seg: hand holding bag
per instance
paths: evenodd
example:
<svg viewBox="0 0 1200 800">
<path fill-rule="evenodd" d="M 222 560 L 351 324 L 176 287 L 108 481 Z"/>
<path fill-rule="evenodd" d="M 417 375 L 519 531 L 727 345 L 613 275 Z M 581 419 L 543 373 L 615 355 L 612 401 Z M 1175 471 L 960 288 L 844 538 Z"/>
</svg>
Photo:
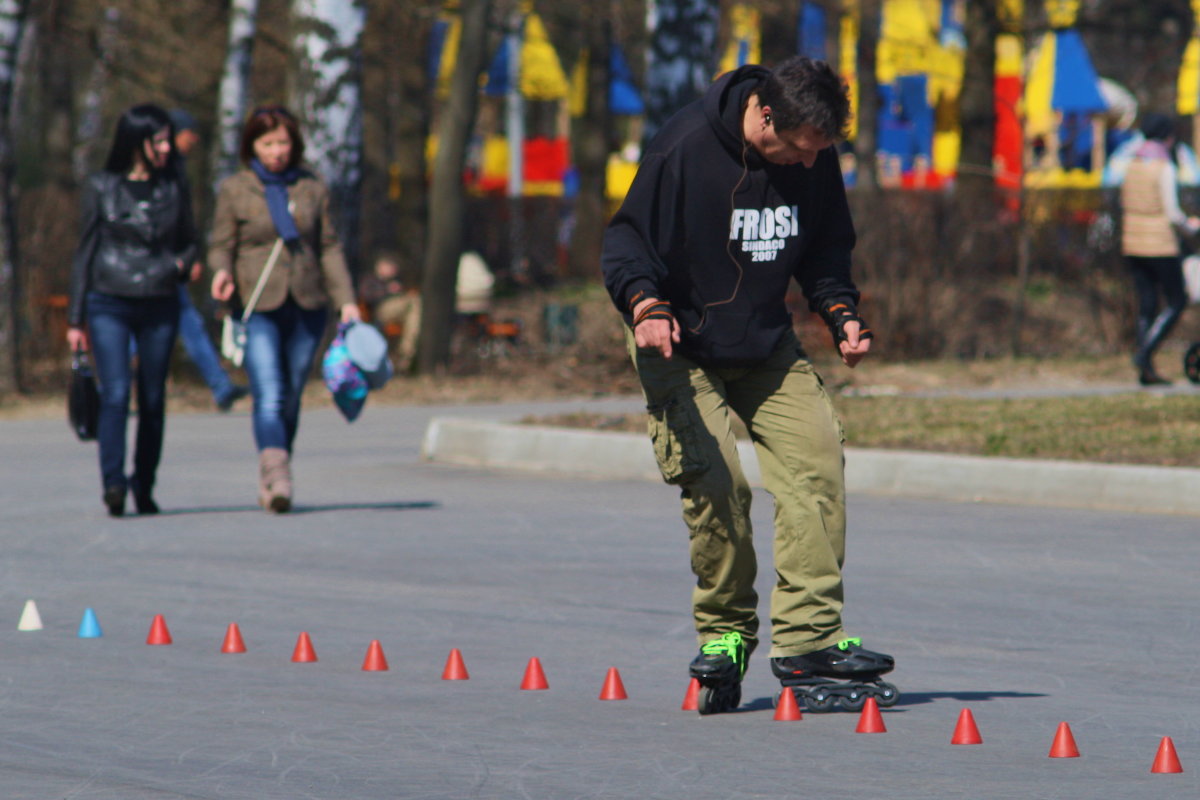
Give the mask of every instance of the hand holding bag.
<svg viewBox="0 0 1200 800">
<path fill-rule="evenodd" d="M 226 315 L 222 323 L 221 344 L 221 354 L 236 366 L 243 366 L 246 341 L 246 323 L 253 310 L 278 259 L 283 246 L 283 238 L 278 238 L 273 247 L 265 267 L 239 320 L 231 314 Z"/>
<path fill-rule="evenodd" d="M 325 384 L 332 394 L 336 406 L 348 422 L 353 422 L 359 415 L 366 401 L 369 388 L 367 380 L 360 368 L 353 362 L 346 344 L 346 334 L 352 323 L 340 323 L 322 362 L 322 373 Z"/>
<path fill-rule="evenodd" d="M 96 438 L 100 403 L 98 391 L 87 350 L 75 350 L 72 356 L 71 373 L 68 396 L 68 412 L 69 424 L 80 441 L 90 441 Z"/>
</svg>

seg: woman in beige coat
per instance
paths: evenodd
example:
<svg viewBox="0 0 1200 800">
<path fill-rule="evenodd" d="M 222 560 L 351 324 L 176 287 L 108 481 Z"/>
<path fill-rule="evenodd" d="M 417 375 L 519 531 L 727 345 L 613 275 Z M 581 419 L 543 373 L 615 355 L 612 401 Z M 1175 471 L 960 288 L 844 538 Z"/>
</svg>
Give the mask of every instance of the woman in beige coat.
<svg viewBox="0 0 1200 800">
<path fill-rule="evenodd" d="M 1140 128 L 1146 140 L 1137 150 L 1121 184 L 1122 232 L 1122 250 L 1132 275 L 1138 302 L 1136 322 L 1136 346 L 1133 360 L 1141 385 L 1151 386 L 1171 383 L 1154 370 L 1153 356 L 1179 319 L 1187 305 L 1178 232 L 1193 234 L 1200 230 L 1200 218 L 1186 216 L 1179 207 L 1176 170 L 1170 155 L 1174 142 L 1174 121 L 1168 116 L 1152 113 L 1144 115 Z M 1164 307 L 1159 311 L 1159 291 L 1165 300 Z"/>
<path fill-rule="evenodd" d="M 325 330 L 329 305 L 339 309 L 341 322 L 359 320 L 359 313 L 341 246 L 331 221 L 329 192 L 320 179 L 302 165 L 304 144 L 296 118 L 283 107 L 273 106 L 256 109 L 244 124 L 241 141 L 241 158 L 246 167 L 222 183 L 217 199 L 207 263 L 213 269 L 212 296 L 227 303 L 237 294 L 244 302 L 251 297 L 275 250 L 275 261 L 248 319 L 245 362 L 254 402 L 253 427 L 259 455 L 259 503 L 276 514 L 290 510 L 292 499 L 290 461 L 297 429 L 303 390 Z"/>
</svg>

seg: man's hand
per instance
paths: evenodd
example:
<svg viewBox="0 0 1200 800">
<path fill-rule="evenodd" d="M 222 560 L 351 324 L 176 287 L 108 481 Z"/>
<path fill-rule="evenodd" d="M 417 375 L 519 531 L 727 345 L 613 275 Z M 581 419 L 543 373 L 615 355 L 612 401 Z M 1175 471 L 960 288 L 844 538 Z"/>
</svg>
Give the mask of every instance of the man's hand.
<svg viewBox="0 0 1200 800">
<path fill-rule="evenodd" d="M 636 321 L 649 307 L 659 304 L 666 312 L 655 312 L 656 316 L 649 316 L 636 323 L 633 328 L 636 346 L 640 349 L 657 349 L 665 359 L 671 358 L 673 350 L 672 346 L 680 342 L 680 325 L 669 312 L 669 306 L 664 305 L 656 298 L 647 298 L 638 303 L 633 310 L 633 316 Z"/>
<path fill-rule="evenodd" d="M 852 368 L 868 353 L 873 334 L 858 314 L 851 300 L 840 300 L 825 305 L 819 312 L 829 328 L 834 342 L 844 363 Z"/>
<path fill-rule="evenodd" d="M 842 360 L 848 367 L 853 368 L 869 352 L 871 338 L 860 338 L 861 323 L 854 321 L 846 321 L 844 328 L 846 339 L 839 343 L 839 350 Z"/>
</svg>

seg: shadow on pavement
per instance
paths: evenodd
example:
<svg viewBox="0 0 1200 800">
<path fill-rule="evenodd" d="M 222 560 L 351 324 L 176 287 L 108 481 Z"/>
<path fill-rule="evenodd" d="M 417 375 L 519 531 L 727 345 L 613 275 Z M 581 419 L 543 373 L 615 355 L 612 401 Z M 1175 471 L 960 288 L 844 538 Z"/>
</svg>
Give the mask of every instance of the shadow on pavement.
<svg viewBox="0 0 1200 800">
<path fill-rule="evenodd" d="M 312 505 L 299 505 L 292 508 L 288 515 L 350 510 L 387 511 L 400 511 L 426 509 L 441 507 L 439 503 L 432 501 L 395 501 L 393 502 L 355 502 Z M 157 515 L 161 517 L 191 514 L 252 512 L 259 514 L 265 513 L 259 505 L 241 505 L 164 509 Z M 137 514 L 129 516 L 136 518 Z"/>
<path fill-rule="evenodd" d="M 881 709 L 886 713 L 897 707 L 921 705 L 941 700 L 950 699 L 963 702 L 982 702 L 1000 698 L 1011 699 L 1046 697 L 1046 694 L 1008 691 L 916 692 L 905 692 L 901 690 L 900 697 L 895 707 Z M 740 713 L 775 709 L 774 698 L 768 696 L 747 701 L 738 707 L 734 713 Z M 848 712 L 834 711 L 829 713 L 850 713 Z M 802 704 L 801 710 L 808 711 Z"/>
<path fill-rule="evenodd" d="M 1046 694 L 1010 691 L 916 692 L 904 692 L 901 688 L 901 694 L 897 705 L 901 706 L 926 704 L 945 699 L 951 699 L 959 701 L 981 702 L 1002 698 L 1008 699 L 1035 698 L 1046 697 Z"/>
</svg>

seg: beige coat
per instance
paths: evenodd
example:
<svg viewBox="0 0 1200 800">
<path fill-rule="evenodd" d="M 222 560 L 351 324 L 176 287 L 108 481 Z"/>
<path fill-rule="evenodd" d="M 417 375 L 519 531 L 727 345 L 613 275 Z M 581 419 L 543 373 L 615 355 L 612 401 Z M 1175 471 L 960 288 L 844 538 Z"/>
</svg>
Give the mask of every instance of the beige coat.
<svg viewBox="0 0 1200 800">
<path fill-rule="evenodd" d="M 1168 162 L 1158 159 L 1145 160 L 1138 158 L 1130 164 L 1121 188 L 1122 226 L 1122 254 L 1143 257 L 1174 257 L 1181 255 L 1178 240 L 1162 198 L 1161 181 Z"/>
<path fill-rule="evenodd" d="M 355 302 L 350 275 L 331 219 L 329 191 L 316 176 L 306 171 L 295 183 L 288 187 L 289 205 L 301 236 L 301 246 L 294 252 L 284 247 L 254 310 L 269 311 L 280 307 L 290 295 L 300 307 L 310 310 L 333 304 L 337 308 Z M 262 184 L 252 171 L 245 169 L 224 180 L 216 201 L 212 234 L 208 251 L 208 265 L 213 271 L 228 270 L 235 276 L 238 293 L 244 303 L 251 297 L 278 236 L 271 218 Z"/>
</svg>

